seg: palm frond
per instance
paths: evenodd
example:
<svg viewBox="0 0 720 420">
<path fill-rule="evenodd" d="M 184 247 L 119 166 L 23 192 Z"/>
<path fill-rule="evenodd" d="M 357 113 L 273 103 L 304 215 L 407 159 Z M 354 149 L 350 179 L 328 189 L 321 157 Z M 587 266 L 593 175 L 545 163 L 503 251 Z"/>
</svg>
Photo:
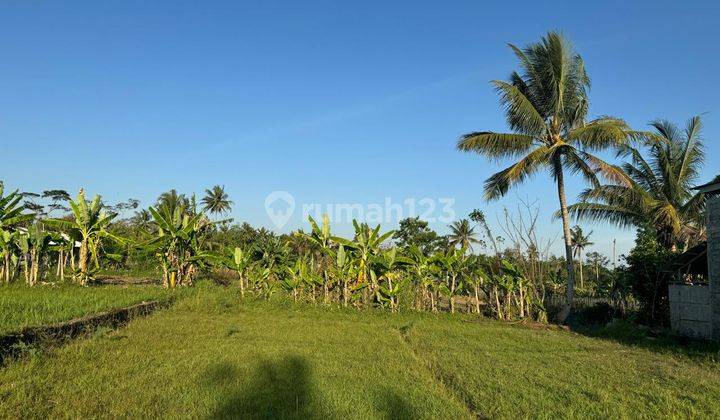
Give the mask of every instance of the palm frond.
<svg viewBox="0 0 720 420">
<path fill-rule="evenodd" d="M 594 151 L 606 149 L 609 147 L 616 147 L 627 144 L 630 138 L 630 129 L 626 122 L 621 119 L 612 117 L 601 117 L 568 132 L 566 136 L 568 142 L 581 145 L 583 149 Z"/>
<path fill-rule="evenodd" d="M 511 166 L 493 175 L 485 181 L 484 193 L 486 200 L 491 200 L 499 198 L 506 194 L 511 185 L 520 183 L 529 176 L 535 173 L 544 166 L 548 165 L 553 154 L 559 146 L 540 146 Z"/>
<path fill-rule="evenodd" d="M 583 220 L 605 222 L 611 223 L 621 228 L 629 228 L 636 224 L 642 220 L 642 215 L 634 213 L 623 207 L 597 203 L 578 203 L 568 206 L 568 210 L 575 220 Z"/>
<path fill-rule="evenodd" d="M 497 80 L 491 82 L 500 96 L 500 101 L 505 109 L 507 122 L 510 128 L 521 133 L 537 137 L 542 136 L 547 132 L 547 126 L 544 119 L 540 113 L 535 107 L 532 100 L 527 96 L 516 86 L 510 83 Z"/>
<path fill-rule="evenodd" d="M 462 151 L 469 152 L 475 152 L 493 158 L 499 158 L 512 157 L 524 154 L 532 147 L 533 141 L 533 137 L 528 135 L 507 133 L 483 132 L 474 132 L 463 135 L 457 143 L 457 148 Z"/>
</svg>

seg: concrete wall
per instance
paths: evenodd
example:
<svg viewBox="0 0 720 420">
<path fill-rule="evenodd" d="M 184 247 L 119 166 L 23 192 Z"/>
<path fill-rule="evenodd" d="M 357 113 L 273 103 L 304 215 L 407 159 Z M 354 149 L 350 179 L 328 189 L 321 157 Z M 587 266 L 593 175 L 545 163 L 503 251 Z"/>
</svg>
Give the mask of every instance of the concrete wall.
<svg viewBox="0 0 720 420">
<path fill-rule="evenodd" d="M 709 339 L 713 338 L 713 323 L 711 322 L 713 315 L 711 304 L 710 286 L 696 285 L 671 284 L 669 287 L 669 297 L 671 320 L 671 327 L 674 332 L 682 335 L 696 338 Z"/>
<path fill-rule="evenodd" d="M 708 260 L 708 268 L 711 298 L 711 305 L 713 309 L 712 318 L 712 338 L 720 340 L 720 195 L 716 195 L 708 198 L 706 204 L 706 220 L 708 244 L 707 252 Z"/>
</svg>

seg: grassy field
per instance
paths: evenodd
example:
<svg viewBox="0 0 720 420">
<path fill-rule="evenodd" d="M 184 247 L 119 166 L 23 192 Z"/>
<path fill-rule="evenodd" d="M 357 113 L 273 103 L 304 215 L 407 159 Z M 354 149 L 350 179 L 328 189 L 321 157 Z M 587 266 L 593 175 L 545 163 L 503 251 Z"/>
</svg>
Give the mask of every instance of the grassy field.
<svg viewBox="0 0 720 420">
<path fill-rule="evenodd" d="M 341 418 L 606 417 L 720 417 L 720 368 L 711 358 L 693 357 L 671 350 L 660 352 L 558 330 L 520 326 L 459 315 L 392 314 L 241 300 L 234 290 L 201 285 L 170 308 L 133 322 L 124 329 L 99 334 L 45 354 L 13 363 L 0 371 L 0 417 L 57 417 L 308 418 Z"/>
<path fill-rule="evenodd" d="M 27 326 L 38 326 L 68 320 L 73 318 L 106 310 L 130 305 L 139 302 L 165 298 L 169 293 L 160 287 L 147 286 L 141 287 L 108 286 L 88 287 L 69 285 L 56 286 L 40 285 L 30 288 L 21 283 L 0 286 L 0 334 L 16 331 Z"/>
</svg>

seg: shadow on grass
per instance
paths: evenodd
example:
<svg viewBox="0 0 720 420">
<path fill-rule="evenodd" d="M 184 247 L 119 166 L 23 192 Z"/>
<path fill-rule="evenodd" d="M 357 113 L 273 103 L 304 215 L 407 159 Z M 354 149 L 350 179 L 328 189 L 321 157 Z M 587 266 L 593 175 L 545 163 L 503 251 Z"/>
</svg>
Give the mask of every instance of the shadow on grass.
<svg viewBox="0 0 720 420">
<path fill-rule="evenodd" d="M 253 374 L 252 380 L 248 382 L 242 380 L 241 374 L 233 364 L 227 362 L 215 364 L 206 371 L 201 379 L 201 385 L 207 388 L 214 394 L 219 395 L 220 403 L 208 418 L 215 419 L 247 418 L 258 419 L 297 419 L 337 417 L 327 407 L 328 401 L 321 400 L 320 393 L 314 388 L 310 365 L 304 358 L 297 356 L 288 356 L 279 361 L 261 361 Z M 378 411 L 387 419 L 409 419 L 418 417 L 417 410 L 393 390 L 385 387 L 367 394 Z"/>
<path fill-rule="evenodd" d="M 406 401 L 396 392 L 387 388 L 384 388 L 372 394 L 376 403 L 376 408 L 383 414 L 383 418 L 390 420 L 393 419 L 409 419 L 418 418 L 419 414 L 415 408 Z"/>
<path fill-rule="evenodd" d="M 678 336 L 665 329 L 652 329 L 640 327 L 628 321 L 613 321 L 606 325 L 576 325 L 571 328 L 576 333 L 595 338 L 603 339 L 664 354 L 674 354 L 683 355 L 697 360 L 716 361 L 720 360 L 720 343 L 712 341 L 698 340 Z"/>
<path fill-rule="evenodd" d="M 312 403 L 314 394 L 311 390 L 310 371 L 309 365 L 303 358 L 296 356 L 289 356 L 278 362 L 262 361 L 257 368 L 250 383 L 243 387 L 238 387 L 239 372 L 231 363 L 221 363 L 212 367 L 204 374 L 203 383 L 221 395 L 221 405 L 211 414 L 210 418 L 217 419 L 240 418 L 272 419 L 277 418 L 298 418 L 321 417 L 322 415 Z"/>
</svg>

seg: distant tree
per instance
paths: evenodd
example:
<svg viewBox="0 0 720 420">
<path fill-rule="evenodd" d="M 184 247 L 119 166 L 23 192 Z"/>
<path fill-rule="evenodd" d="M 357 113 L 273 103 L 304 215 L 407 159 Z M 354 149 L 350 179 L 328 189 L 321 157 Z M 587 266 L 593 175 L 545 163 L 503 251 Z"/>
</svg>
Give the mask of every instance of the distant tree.
<svg viewBox="0 0 720 420">
<path fill-rule="evenodd" d="M 576 225 L 571 232 L 572 244 L 574 252 L 574 256 L 578 257 L 579 264 L 580 284 L 580 289 L 584 288 L 583 275 L 583 251 L 589 246 L 595 244 L 589 240 L 589 236 L 593 233 L 592 231 L 586 234 L 583 231 L 581 227 Z"/>
<path fill-rule="evenodd" d="M 190 213 L 193 207 L 191 200 L 187 198 L 184 194 L 179 194 L 174 188 L 161 194 L 156 201 L 155 208 L 161 212 L 166 212 L 172 215 L 176 209 L 181 208 L 183 212 Z"/>
<path fill-rule="evenodd" d="M 233 202 L 229 198 L 228 194 L 224 191 L 224 186 L 216 185 L 209 189 L 205 189 L 205 195 L 201 201 L 203 205 L 203 210 L 215 215 L 224 214 L 230 212 Z"/>
<path fill-rule="evenodd" d="M 587 263 L 593 267 L 595 271 L 596 276 L 596 283 L 599 284 L 600 282 L 600 269 L 606 267 L 610 260 L 605 256 L 595 251 L 587 253 L 586 258 Z"/>
<path fill-rule="evenodd" d="M 475 244 L 482 243 L 476 238 L 476 234 L 474 231 L 474 227 L 471 227 L 468 219 L 462 219 L 462 220 L 453 222 L 449 227 L 451 232 L 448 236 L 450 246 L 459 246 L 460 249 L 472 250 L 472 245 Z"/>
<path fill-rule="evenodd" d="M 496 256 L 499 255 L 499 252 L 497 244 L 497 239 L 493 235 L 491 230 L 487 222 L 484 212 L 478 209 L 474 209 L 469 215 L 470 219 L 471 220 L 482 227 L 485 233 L 485 235 L 492 245 Z"/>
<path fill-rule="evenodd" d="M 130 222 L 137 228 L 143 230 L 148 230 L 154 224 L 152 223 L 153 219 L 151 213 L 146 209 L 141 209 L 136 211 L 134 215 L 130 218 Z"/>
<path fill-rule="evenodd" d="M 55 202 L 65 202 L 69 201 L 71 197 L 67 191 L 58 189 L 53 190 L 49 190 L 43 191 L 42 196 L 43 198 L 47 198 Z"/>
<path fill-rule="evenodd" d="M 634 248 L 624 258 L 625 264 L 617 270 L 617 284 L 629 287 L 634 297 L 640 302 L 639 321 L 654 324 L 666 324 L 669 320 L 668 285 L 674 274 L 668 268 L 670 264 L 678 254 L 668 249 L 658 242 L 656 232 L 650 227 L 643 227 L 638 230 Z"/>
<path fill-rule="evenodd" d="M 393 238 L 401 249 L 408 249 L 415 246 L 425 255 L 429 255 L 439 250 L 443 250 L 447 248 L 447 238 L 441 236 L 428 227 L 428 222 L 422 220 L 418 217 L 410 217 L 400 221 L 399 228 L 395 233 Z"/>
</svg>

